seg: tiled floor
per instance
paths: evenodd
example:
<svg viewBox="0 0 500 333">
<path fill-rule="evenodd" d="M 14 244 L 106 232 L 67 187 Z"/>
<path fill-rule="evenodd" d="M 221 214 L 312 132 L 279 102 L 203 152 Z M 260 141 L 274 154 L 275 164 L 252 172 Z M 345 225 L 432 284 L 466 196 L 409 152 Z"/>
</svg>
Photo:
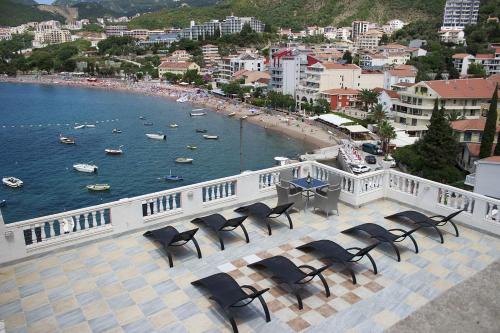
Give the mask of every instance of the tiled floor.
<svg viewBox="0 0 500 333">
<path fill-rule="evenodd" d="M 266 324 L 259 302 L 238 311 L 237 321 L 240 332 L 328 332 L 334 327 L 336 332 L 380 332 L 406 317 L 448 289 L 478 272 L 500 257 L 500 240 L 462 227 L 460 238 L 445 232 L 445 243 L 440 245 L 434 234 L 418 231 L 415 235 L 421 253 L 415 254 L 409 241 L 401 242 L 402 262 L 397 262 L 391 249 L 377 248 L 372 253 L 379 268 L 379 275 L 372 274 L 369 261 L 363 261 L 357 268 L 358 285 L 352 285 L 349 276 L 330 269 L 324 271 L 332 295 L 327 299 L 320 281 L 316 279 L 306 287 L 303 310 L 299 311 L 294 296 L 279 287 L 265 275 L 247 267 L 248 263 L 278 254 L 287 256 L 298 265 L 306 263 L 319 268 L 322 262 L 293 248 L 310 240 L 331 239 L 346 247 L 366 245 L 365 239 L 341 234 L 340 231 L 357 224 L 373 222 L 393 228 L 402 226 L 386 220 L 382 217 L 406 208 L 392 201 L 378 201 L 358 209 L 340 206 L 341 215 L 327 219 L 322 215 L 310 213 L 292 213 L 295 229 L 289 230 L 286 223 L 275 223 L 272 236 L 268 236 L 264 228 L 250 220 L 245 221 L 251 243 L 245 244 L 241 229 L 225 237 L 226 250 L 221 252 L 216 237 L 205 230 L 200 230 L 197 235 L 204 258 L 197 259 L 193 247 L 181 248 L 174 256 L 174 268 L 169 268 L 167 258 L 159 247 L 138 233 L 96 243 L 0 268 L 0 319 L 5 320 L 8 332 L 231 332 L 229 324 L 201 290 L 192 286 L 189 282 L 222 271 L 228 272 L 241 284 L 249 284 L 262 288 L 272 288 L 264 296 L 270 308 L 272 321 Z M 180 230 L 195 227 L 186 221 L 175 226 Z M 222 213 L 228 217 L 237 216 L 230 211 Z"/>
</svg>

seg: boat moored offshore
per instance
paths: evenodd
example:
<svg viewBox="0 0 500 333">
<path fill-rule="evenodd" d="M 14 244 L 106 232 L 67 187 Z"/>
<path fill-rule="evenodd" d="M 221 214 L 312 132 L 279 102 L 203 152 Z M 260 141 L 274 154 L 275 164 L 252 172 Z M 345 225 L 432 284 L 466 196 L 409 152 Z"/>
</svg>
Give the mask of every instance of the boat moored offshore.
<svg viewBox="0 0 500 333">
<path fill-rule="evenodd" d="M 181 164 L 190 164 L 192 163 L 194 159 L 190 158 L 182 157 L 178 157 L 180 158 L 176 158 L 175 162 Z"/>
<path fill-rule="evenodd" d="M 91 184 L 86 186 L 86 188 L 90 191 L 106 191 L 110 190 L 110 185 L 108 184 Z"/>
<path fill-rule="evenodd" d="M 120 148 L 122 147 L 121 145 L 119 149 L 113 149 L 109 148 L 105 149 L 105 153 L 109 155 L 119 155 L 123 154 L 123 150 Z"/>
<path fill-rule="evenodd" d="M 219 136 L 215 135 L 203 135 L 203 139 L 204 138 L 207 140 L 218 140 L 219 138 Z"/>
<path fill-rule="evenodd" d="M 204 116 L 208 113 L 204 112 L 190 112 L 190 116 L 193 117 L 197 117 Z"/>
<path fill-rule="evenodd" d="M 149 133 L 145 135 L 147 136 L 147 137 L 151 139 L 158 140 L 166 140 L 167 136 L 161 133 Z"/>
<path fill-rule="evenodd" d="M 6 177 L 2 178 L 2 183 L 7 186 L 13 188 L 19 188 L 23 186 L 23 181 L 18 178 L 10 176 L 8 177 Z"/>
<path fill-rule="evenodd" d="M 67 144 L 76 144 L 75 139 L 68 137 L 66 137 L 62 135 L 60 135 L 59 139 L 60 143 Z"/>
<path fill-rule="evenodd" d="M 78 163 L 73 165 L 73 168 L 77 171 L 85 173 L 97 173 L 98 169 L 99 168 L 95 165 L 82 163 Z"/>
</svg>

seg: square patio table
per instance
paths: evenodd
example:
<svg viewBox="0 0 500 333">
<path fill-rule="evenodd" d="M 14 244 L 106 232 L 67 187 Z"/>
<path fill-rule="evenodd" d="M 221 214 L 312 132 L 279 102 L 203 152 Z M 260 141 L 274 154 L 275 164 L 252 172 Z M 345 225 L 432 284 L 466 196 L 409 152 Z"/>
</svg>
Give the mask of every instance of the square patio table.
<svg viewBox="0 0 500 333">
<path fill-rule="evenodd" d="M 307 180 L 307 177 L 296 179 L 289 181 L 289 183 L 294 185 L 302 189 L 306 192 L 307 204 L 309 203 L 309 198 L 311 197 L 308 192 L 314 192 L 316 189 L 328 186 L 328 183 L 325 182 L 318 179 L 313 178 L 312 177 L 310 182 L 308 184 Z"/>
</svg>

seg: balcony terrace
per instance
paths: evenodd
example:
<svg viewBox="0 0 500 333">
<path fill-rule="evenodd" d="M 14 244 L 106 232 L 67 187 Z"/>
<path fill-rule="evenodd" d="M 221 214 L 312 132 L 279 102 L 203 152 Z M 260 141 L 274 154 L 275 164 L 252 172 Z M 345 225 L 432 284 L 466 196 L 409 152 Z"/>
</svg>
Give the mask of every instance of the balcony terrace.
<svg viewBox="0 0 500 333">
<path fill-rule="evenodd" d="M 415 322 L 437 309 L 445 312 L 430 330 L 439 332 L 455 326 L 465 330 L 494 331 L 500 327 L 497 304 L 487 299 L 500 296 L 496 287 L 500 249 L 500 201 L 391 170 L 384 170 L 357 176 L 314 162 L 303 163 L 262 170 L 82 209 L 6 225 L 0 224 L 5 238 L 0 245 L 0 319 L 5 321 L 7 332 L 229 332 L 231 326 L 205 294 L 189 282 L 221 271 L 230 273 L 240 284 L 250 284 L 258 288 L 272 288 L 264 297 L 271 312 L 271 322 L 266 323 L 258 305 L 241 309 L 236 317 L 240 332 L 328 332 L 333 326 L 337 332 L 381 332 L 393 326 L 392 332 L 417 331 Z M 379 247 L 372 252 L 380 272 L 374 276 L 369 262 L 356 266 L 358 283 L 354 286 L 349 277 L 332 268 L 324 272 L 333 295 L 326 299 L 318 280 L 308 285 L 304 297 L 304 309 L 299 311 L 294 297 L 278 287 L 270 279 L 245 266 L 260 259 L 275 255 L 285 255 L 296 263 L 320 267 L 322 262 L 294 248 L 311 240 L 330 239 L 346 247 L 367 245 L 363 239 L 344 235 L 339 232 L 360 223 L 373 222 L 387 227 L 409 229 L 408 225 L 387 221 L 384 216 L 414 207 L 427 213 L 446 214 L 458 209 L 465 209 L 458 217 L 460 237 L 444 231 L 445 243 L 441 244 L 433 233 L 418 231 L 414 235 L 421 250 L 416 255 L 409 244 L 401 243 L 402 261 L 396 262 L 390 248 Z M 225 237 L 226 251 L 220 251 L 217 239 L 201 227 L 196 236 L 203 253 L 203 259 L 196 258 L 191 247 L 180 248 L 174 255 L 174 268 L 169 268 L 165 252 L 158 246 L 141 235 L 145 231 L 170 224 L 183 231 L 194 227 L 189 220 L 215 211 L 232 218 L 234 208 L 249 202 L 264 201 L 271 205 L 276 203 L 274 184 L 279 181 L 280 172 L 290 167 L 297 176 L 311 175 L 323 180 L 333 173 L 341 178 L 341 196 L 340 215 L 330 217 L 310 211 L 293 212 L 294 230 L 281 223 L 273 223 L 273 235 L 269 236 L 262 226 L 249 219 L 245 223 L 251 241 L 248 245 L 239 231 Z M 76 221 L 76 227 L 65 234 L 59 222 L 66 220 Z M 467 304 L 467 313 L 458 318 L 454 311 Z M 482 318 L 469 318 L 478 312 Z M 494 274 L 489 280 L 484 274 Z"/>
</svg>

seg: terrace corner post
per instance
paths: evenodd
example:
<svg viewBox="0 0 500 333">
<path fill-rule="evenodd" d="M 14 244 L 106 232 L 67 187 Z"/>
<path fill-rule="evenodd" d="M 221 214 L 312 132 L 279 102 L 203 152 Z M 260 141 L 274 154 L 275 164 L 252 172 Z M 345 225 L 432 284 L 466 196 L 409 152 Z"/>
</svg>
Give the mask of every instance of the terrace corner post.
<svg viewBox="0 0 500 333">
<path fill-rule="evenodd" d="M 8 262 L 26 257 L 27 254 L 23 231 L 21 228 L 8 228 L 5 224 L 0 210 L 0 238 L 1 236 L 0 245 L 0 263 Z"/>
<path fill-rule="evenodd" d="M 114 205 L 110 207 L 110 223 L 113 227 L 113 233 L 119 233 L 137 229 L 143 226 L 143 218 L 141 214 L 142 210 L 141 200 L 135 200 L 123 199 L 114 203 Z"/>
</svg>

